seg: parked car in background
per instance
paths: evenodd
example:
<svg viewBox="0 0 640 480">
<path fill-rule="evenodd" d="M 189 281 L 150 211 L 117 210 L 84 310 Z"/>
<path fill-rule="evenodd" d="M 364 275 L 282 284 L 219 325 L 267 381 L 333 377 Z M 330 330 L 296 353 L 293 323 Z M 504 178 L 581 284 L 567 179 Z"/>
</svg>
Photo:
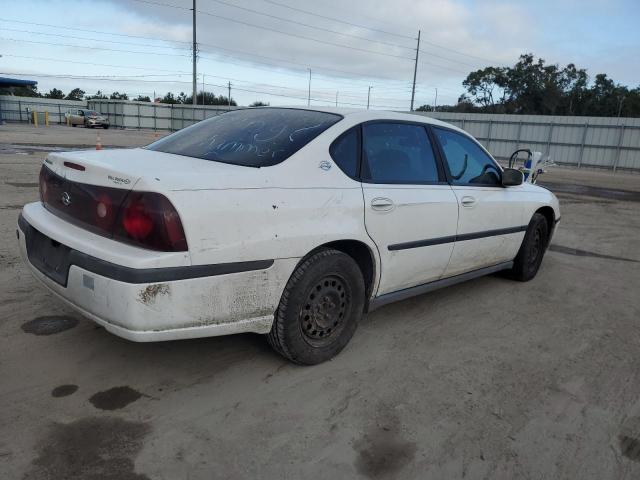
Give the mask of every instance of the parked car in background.
<svg viewBox="0 0 640 480">
<path fill-rule="evenodd" d="M 522 171 L 502 168 L 474 138 L 457 127 L 427 117 L 389 112 L 273 107 L 235 110 L 195 124 L 143 148 L 49 153 L 40 171 L 40 201 L 25 205 L 19 219 L 20 253 L 34 275 L 56 295 L 112 333 L 134 341 L 157 341 L 251 332 L 265 334 L 273 348 L 288 359 L 301 364 L 315 364 L 332 358 L 349 342 L 363 314 L 382 305 L 504 269 L 515 280 L 527 281 L 535 277 L 560 216 L 558 200 L 549 190 L 523 181 Z"/>
<path fill-rule="evenodd" d="M 84 109 L 74 109 L 69 111 L 64 115 L 68 119 L 68 123 L 73 127 L 79 125 L 83 125 L 87 128 L 101 127 L 108 129 L 110 125 L 109 120 L 104 116 L 94 110 Z"/>
</svg>

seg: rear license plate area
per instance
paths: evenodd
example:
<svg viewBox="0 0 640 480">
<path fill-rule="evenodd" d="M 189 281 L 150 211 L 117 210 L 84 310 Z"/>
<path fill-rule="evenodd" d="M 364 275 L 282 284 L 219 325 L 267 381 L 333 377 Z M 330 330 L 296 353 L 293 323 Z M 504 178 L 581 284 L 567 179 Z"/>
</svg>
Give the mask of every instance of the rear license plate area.
<svg viewBox="0 0 640 480">
<path fill-rule="evenodd" d="M 69 268 L 70 248 L 54 240 L 31 227 L 26 237 L 27 248 L 27 252 L 30 262 L 41 272 L 48 277 L 66 288 Z"/>
</svg>

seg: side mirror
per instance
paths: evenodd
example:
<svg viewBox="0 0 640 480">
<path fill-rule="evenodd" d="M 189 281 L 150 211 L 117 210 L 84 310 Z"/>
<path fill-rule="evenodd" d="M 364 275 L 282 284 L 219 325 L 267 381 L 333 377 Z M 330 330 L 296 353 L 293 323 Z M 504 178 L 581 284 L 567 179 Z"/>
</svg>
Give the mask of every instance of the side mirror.
<svg viewBox="0 0 640 480">
<path fill-rule="evenodd" d="M 510 168 L 504 168 L 502 175 L 502 184 L 504 187 L 521 185 L 524 181 L 524 177 L 523 173 L 519 170 Z"/>
</svg>

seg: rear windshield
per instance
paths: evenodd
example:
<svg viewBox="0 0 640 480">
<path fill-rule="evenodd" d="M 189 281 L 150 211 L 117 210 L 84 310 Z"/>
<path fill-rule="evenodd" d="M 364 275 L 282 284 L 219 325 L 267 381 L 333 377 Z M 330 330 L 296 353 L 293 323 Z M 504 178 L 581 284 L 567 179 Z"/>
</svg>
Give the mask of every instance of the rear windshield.
<svg viewBox="0 0 640 480">
<path fill-rule="evenodd" d="M 282 162 L 342 118 L 340 115 L 322 112 L 283 108 L 267 108 L 263 109 L 247 109 L 232 111 L 200 122 L 166 137 L 146 147 L 151 150 L 181 155 L 244 166 L 259 167 L 270 166 Z"/>
</svg>

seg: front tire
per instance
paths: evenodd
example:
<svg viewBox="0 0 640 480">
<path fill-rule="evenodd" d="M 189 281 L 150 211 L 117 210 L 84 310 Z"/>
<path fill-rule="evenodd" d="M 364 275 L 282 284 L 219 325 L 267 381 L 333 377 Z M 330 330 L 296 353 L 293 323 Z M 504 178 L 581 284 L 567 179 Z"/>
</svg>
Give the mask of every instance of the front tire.
<svg viewBox="0 0 640 480">
<path fill-rule="evenodd" d="M 286 285 L 276 312 L 272 328 L 267 337 L 270 345 L 284 357 L 298 364 L 311 365 L 327 361 L 339 353 L 351 339 L 363 314 L 365 299 L 365 286 L 362 272 L 353 258 L 340 251 L 329 249 L 324 249 L 313 254 L 299 264 Z"/>
<path fill-rule="evenodd" d="M 524 282 L 531 280 L 536 276 L 546 250 L 549 237 L 549 228 L 546 218 L 539 213 L 535 213 L 532 218 L 527 228 L 523 242 L 517 255 L 514 261 L 514 265 L 511 271 L 511 276 L 516 280 Z"/>
</svg>

